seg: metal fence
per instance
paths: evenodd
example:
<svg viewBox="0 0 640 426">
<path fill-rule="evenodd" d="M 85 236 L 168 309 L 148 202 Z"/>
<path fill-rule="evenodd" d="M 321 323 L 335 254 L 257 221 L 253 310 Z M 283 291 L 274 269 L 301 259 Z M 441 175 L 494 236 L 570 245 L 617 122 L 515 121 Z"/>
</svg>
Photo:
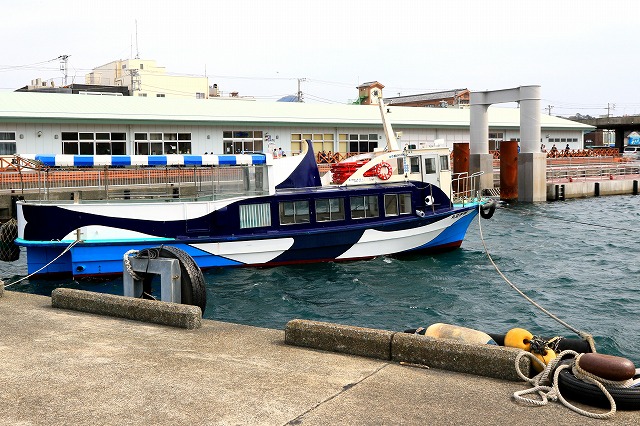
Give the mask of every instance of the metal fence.
<svg viewBox="0 0 640 426">
<path fill-rule="evenodd" d="M 90 189 L 103 190 L 106 198 L 124 195 L 133 188 L 143 191 L 147 189 L 148 194 L 158 196 L 169 195 L 174 188 L 192 188 L 190 193 L 198 196 L 215 194 L 219 192 L 244 193 L 250 190 L 260 193 L 267 190 L 266 173 L 260 166 L 226 166 L 224 167 L 161 167 L 115 168 L 60 169 L 50 168 L 35 170 L 4 171 L 0 173 L 0 193 L 37 192 L 46 200 L 49 191 L 56 190 Z"/>
</svg>

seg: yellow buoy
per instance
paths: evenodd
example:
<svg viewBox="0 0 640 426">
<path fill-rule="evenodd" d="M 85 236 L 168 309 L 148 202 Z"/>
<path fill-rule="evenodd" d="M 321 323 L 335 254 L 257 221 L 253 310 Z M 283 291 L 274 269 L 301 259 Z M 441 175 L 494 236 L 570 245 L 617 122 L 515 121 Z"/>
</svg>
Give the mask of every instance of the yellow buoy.
<svg viewBox="0 0 640 426">
<path fill-rule="evenodd" d="M 538 359 L 543 362 L 545 366 L 551 361 L 557 357 L 557 356 L 556 352 L 551 349 L 547 348 L 546 347 L 546 351 L 544 355 L 537 353 L 533 352 L 533 355 Z M 532 362 L 534 368 L 537 372 L 541 372 L 543 369 L 538 363 Z"/>
<path fill-rule="evenodd" d="M 504 346 L 517 348 L 522 349 L 526 351 L 530 351 L 530 341 L 534 336 L 528 331 L 524 329 L 520 328 L 513 328 L 506 333 L 504 341 Z"/>
</svg>

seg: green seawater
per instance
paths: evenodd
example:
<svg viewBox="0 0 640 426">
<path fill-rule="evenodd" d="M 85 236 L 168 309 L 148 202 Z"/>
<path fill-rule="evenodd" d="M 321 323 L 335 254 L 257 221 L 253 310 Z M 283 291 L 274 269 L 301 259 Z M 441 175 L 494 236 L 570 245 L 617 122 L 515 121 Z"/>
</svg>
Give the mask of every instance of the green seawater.
<svg viewBox="0 0 640 426">
<path fill-rule="evenodd" d="M 576 337 L 573 333 L 534 307 L 511 288 L 490 263 L 480 237 L 480 226 L 489 253 L 506 278 L 546 309 L 575 328 L 593 334 L 599 352 L 627 357 L 640 367 L 640 264 L 639 260 L 640 196 L 612 196 L 547 203 L 502 205 L 491 220 L 473 221 L 461 249 L 436 255 L 413 255 L 400 258 L 380 257 L 374 260 L 265 268 L 215 269 L 205 272 L 208 302 L 204 317 L 211 319 L 282 330 L 289 320 L 299 318 L 400 331 L 439 322 L 461 325 L 492 333 L 504 333 L 514 327 L 522 327 L 537 335 Z M 10 290 L 50 295 L 52 289 L 61 286 L 122 294 L 121 278 L 106 282 L 29 280 L 11 287 Z M 24 254 L 19 261 L 11 264 L 0 262 L 0 278 L 10 283 L 26 273 Z"/>
</svg>

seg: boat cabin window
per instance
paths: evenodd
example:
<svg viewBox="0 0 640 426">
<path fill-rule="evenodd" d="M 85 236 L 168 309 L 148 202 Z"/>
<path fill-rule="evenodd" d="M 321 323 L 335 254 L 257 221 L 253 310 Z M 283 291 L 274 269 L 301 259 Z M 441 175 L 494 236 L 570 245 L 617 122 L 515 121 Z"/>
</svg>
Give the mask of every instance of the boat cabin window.
<svg viewBox="0 0 640 426">
<path fill-rule="evenodd" d="M 407 214 L 411 213 L 411 193 L 402 193 L 400 194 L 385 194 L 384 196 L 385 216 L 397 216 L 403 214 Z"/>
<path fill-rule="evenodd" d="M 410 173 L 420 173 L 420 166 L 419 157 L 409 157 L 410 165 Z"/>
<path fill-rule="evenodd" d="M 445 155 L 441 155 L 440 158 L 440 170 L 449 170 L 449 156 Z"/>
<path fill-rule="evenodd" d="M 301 200 L 299 201 L 284 201 L 279 203 L 279 208 L 280 224 L 289 224 L 310 223 L 309 202 L 305 200 Z"/>
<path fill-rule="evenodd" d="M 434 158 L 425 158 L 425 174 L 431 174 L 436 173 L 436 159 Z"/>
<path fill-rule="evenodd" d="M 262 203 L 260 204 L 253 204 L 241 205 L 239 206 L 240 222 L 240 229 L 271 226 L 270 203 Z"/>
<path fill-rule="evenodd" d="M 350 196 L 350 202 L 351 218 L 354 219 L 370 218 L 379 216 L 378 200 L 378 196 Z"/>
<path fill-rule="evenodd" d="M 332 198 L 330 199 L 317 199 L 315 203 L 316 221 L 319 222 L 343 220 L 345 219 L 344 198 Z"/>
</svg>

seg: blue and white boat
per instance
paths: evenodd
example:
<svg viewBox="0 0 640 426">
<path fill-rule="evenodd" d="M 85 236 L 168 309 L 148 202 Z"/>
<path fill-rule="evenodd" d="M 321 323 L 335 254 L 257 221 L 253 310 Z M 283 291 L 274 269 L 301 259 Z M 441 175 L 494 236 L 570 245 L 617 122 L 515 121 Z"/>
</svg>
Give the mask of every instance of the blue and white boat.
<svg viewBox="0 0 640 426">
<path fill-rule="evenodd" d="M 115 200 L 18 201 L 17 205 L 18 233 L 16 244 L 26 247 L 28 273 L 85 276 L 122 273 L 124 252 L 163 245 L 175 246 L 187 252 L 201 268 L 249 266 L 264 266 L 361 259 L 421 251 L 436 252 L 460 247 L 471 220 L 482 210 L 488 216 L 487 200 L 479 198 L 473 187 L 474 176 L 452 177 L 449 148 L 400 149 L 381 105 L 388 145 L 386 149 L 348 159 L 336 164 L 321 178 L 311 144 L 307 142 L 301 154 L 277 159 L 269 153 L 229 155 L 115 156 L 30 156 L 34 160 L 50 166 L 102 166 L 116 165 L 122 168 L 168 164 L 210 167 L 233 173 L 223 173 L 244 190 L 240 195 L 222 196 L 222 182 L 209 194 L 195 193 L 190 198 L 139 199 L 135 198 Z M 452 187 L 465 189 L 454 192 Z"/>
</svg>

